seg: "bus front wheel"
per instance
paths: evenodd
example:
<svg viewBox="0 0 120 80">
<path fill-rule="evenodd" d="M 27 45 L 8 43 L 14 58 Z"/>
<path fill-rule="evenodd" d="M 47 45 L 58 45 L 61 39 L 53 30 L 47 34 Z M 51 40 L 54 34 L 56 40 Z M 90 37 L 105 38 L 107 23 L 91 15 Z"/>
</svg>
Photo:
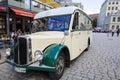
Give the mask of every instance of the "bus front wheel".
<svg viewBox="0 0 120 80">
<path fill-rule="evenodd" d="M 54 72 L 49 72 L 49 77 L 50 75 L 51 80 L 59 80 L 62 76 L 64 71 L 65 65 L 65 59 L 64 52 L 61 52 L 58 57 L 57 60 L 56 71 Z"/>
</svg>

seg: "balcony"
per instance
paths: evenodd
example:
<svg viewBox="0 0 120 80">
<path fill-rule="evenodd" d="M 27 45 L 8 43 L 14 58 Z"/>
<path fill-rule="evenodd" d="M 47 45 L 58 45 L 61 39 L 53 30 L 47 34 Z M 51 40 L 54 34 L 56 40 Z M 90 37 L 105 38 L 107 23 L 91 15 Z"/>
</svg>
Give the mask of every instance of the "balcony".
<svg viewBox="0 0 120 80">
<path fill-rule="evenodd" d="M 53 7 L 48 5 L 44 3 L 39 2 L 41 1 L 32 0 L 31 5 L 31 11 L 39 12 L 53 8 Z"/>
<path fill-rule="evenodd" d="M 46 10 L 43 8 L 38 5 L 33 5 L 32 3 L 31 7 L 31 11 L 36 12 L 40 12 Z"/>
<path fill-rule="evenodd" d="M 23 9 L 30 10 L 30 4 L 25 4 L 25 3 L 13 0 L 8 0 L 8 5 L 21 8 Z"/>
<path fill-rule="evenodd" d="M 31 4 L 31 8 L 30 6 L 30 2 L 22 2 L 14 0 L 8 0 L 8 5 L 11 6 L 16 7 L 27 10 L 34 12 L 40 12 L 44 10 L 45 10 L 46 6 L 40 3 L 36 2 L 37 6 L 35 4 L 34 5 L 32 0 Z M 30 1 L 31 0 L 29 0 L 29 1 Z"/>
</svg>

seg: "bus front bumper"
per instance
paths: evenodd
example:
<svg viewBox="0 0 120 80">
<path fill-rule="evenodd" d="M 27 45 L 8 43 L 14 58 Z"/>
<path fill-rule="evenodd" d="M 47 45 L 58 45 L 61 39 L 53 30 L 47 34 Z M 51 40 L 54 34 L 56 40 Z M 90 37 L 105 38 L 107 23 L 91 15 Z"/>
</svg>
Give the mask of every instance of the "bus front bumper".
<svg viewBox="0 0 120 80">
<path fill-rule="evenodd" d="M 42 64 L 39 65 L 39 62 L 35 62 L 29 65 L 19 65 L 15 64 L 12 60 L 6 59 L 6 62 L 12 65 L 15 71 L 17 72 L 26 73 L 27 70 L 37 70 L 42 71 L 55 72 L 56 68 L 54 67 L 49 66 Z"/>
</svg>

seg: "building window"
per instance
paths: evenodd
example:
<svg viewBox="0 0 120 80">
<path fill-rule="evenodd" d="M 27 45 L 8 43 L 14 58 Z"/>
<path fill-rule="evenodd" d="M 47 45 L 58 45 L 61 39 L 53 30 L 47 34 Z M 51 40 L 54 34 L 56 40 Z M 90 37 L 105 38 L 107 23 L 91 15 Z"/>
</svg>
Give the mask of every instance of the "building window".
<svg viewBox="0 0 120 80">
<path fill-rule="evenodd" d="M 116 28 L 114 27 L 116 26 L 112 25 L 112 29 Z"/>
<path fill-rule="evenodd" d="M 32 5 L 35 7 L 38 7 L 38 3 L 34 1 L 32 1 Z"/>
<path fill-rule="evenodd" d="M 113 22 L 117 21 L 116 20 L 115 16 L 114 18 L 113 16 Z"/>
<path fill-rule="evenodd" d="M 107 13 L 108 16 L 110 13 Z"/>
<path fill-rule="evenodd" d="M 108 10 L 110 10 L 110 7 L 108 7 Z"/>
<path fill-rule="evenodd" d="M 111 3 L 114 4 L 114 3 L 115 2 Z"/>
<path fill-rule="evenodd" d="M 120 22 L 120 17 L 118 17 L 118 22 Z"/>
<path fill-rule="evenodd" d="M 118 4 L 118 2 L 115 3 Z"/>
<path fill-rule="evenodd" d="M 118 10 L 118 7 L 116 7 L 116 10 Z"/>
<path fill-rule="evenodd" d="M 109 2 L 109 6 L 111 3 L 112 2 Z"/>
<path fill-rule="evenodd" d="M 112 7 L 112 10 L 114 10 L 114 7 Z"/>
<path fill-rule="evenodd" d="M 120 28 L 119 27 L 119 25 L 117 25 L 116 29 Z"/>
</svg>

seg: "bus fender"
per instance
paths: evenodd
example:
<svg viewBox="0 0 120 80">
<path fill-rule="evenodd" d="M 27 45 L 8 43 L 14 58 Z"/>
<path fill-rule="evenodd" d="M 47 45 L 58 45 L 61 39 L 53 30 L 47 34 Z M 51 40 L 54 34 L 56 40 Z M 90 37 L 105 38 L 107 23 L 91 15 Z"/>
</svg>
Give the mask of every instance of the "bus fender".
<svg viewBox="0 0 120 80">
<path fill-rule="evenodd" d="M 64 45 L 60 45 L 60 44 L 54 44 L 47 47 L 43 52 L 43 60 L 42 60 L 42 64 L 46 65 L 51 67 L 56 67 L 56 64 L 57 64 L 57 58 L 58 56 L 62 50 L 68 49 L 67 46 Z M 67 59 L 69 59 L 69 60 L 66 61 L 70 62 L 70 56 L 69 55 L 67 55 L 68 57 Z M 69 52 L 67 54 L 69 54 Z M 66 52 L 65 52 L 66 53 Z"/>
</svg>

